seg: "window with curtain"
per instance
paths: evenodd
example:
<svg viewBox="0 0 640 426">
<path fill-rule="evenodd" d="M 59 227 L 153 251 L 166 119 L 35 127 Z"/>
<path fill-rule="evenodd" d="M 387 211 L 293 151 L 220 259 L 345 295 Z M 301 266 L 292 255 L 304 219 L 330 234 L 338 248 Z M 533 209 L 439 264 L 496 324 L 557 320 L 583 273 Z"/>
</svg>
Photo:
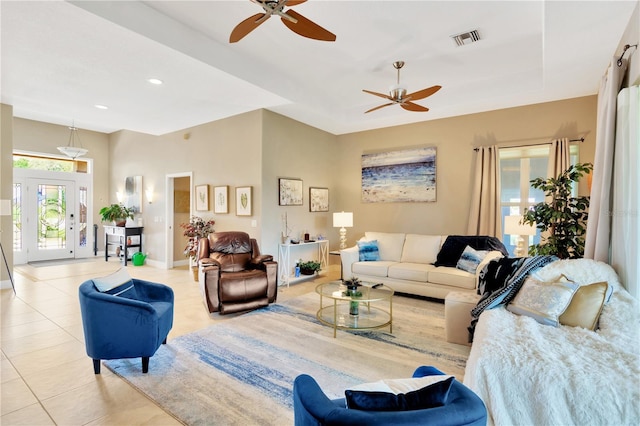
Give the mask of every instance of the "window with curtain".
<svg viewBox="0 0 640 426">
<path fill-rule="evenodd" d="M 549 155 L 549 145 L 534 145 L 499 149 L 500 177 L 501 191 L 500 195 L 501 205 L 502 227 L 504 233 L 504 216 L 517 215 L 521 216 L 523 212 L 540 202 L 544 201 L 544 192 L 530 187 L 530 181 L 538 177 L 546 177 Z M 518 235 L 502 234 L 502 240 L 510 253 L 514 253 L 517 243 Z M 570 156 L 571 164 L 575 164 L 578 160 L 578 144 L 572 144 L 570 148 Z M 539 230 L 535 235 L 529 237 L 528 245 L 537 244 L 540 240 Z"/>
</svg>

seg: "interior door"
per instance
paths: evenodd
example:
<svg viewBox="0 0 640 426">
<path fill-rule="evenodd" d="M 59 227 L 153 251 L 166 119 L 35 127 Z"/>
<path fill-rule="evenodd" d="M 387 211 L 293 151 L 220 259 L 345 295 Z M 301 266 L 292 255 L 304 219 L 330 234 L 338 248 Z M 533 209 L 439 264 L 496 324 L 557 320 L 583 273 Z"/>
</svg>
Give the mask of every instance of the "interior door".
<svg viewBox="0 0 640 426">
<path fill-rule="evenodd" d="M 28 261 L 36 261 L 75 258 L 75 197 L 75 181 L 66 180 L 31 178 L 27 180 L 26 207 L 27 207 L 25 237 Z"/>
</svg>

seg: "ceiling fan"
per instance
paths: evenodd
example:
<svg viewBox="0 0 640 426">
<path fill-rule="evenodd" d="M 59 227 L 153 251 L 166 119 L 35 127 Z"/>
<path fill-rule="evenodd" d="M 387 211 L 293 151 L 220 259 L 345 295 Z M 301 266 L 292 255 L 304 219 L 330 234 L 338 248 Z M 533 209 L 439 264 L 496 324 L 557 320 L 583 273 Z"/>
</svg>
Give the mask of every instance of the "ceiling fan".
<svg viewBox="0 0 640 426">
<path fill-rule="evenodd" d="M 392 64 L 397 71 L 397 83 L 389 88 L 389 95 L 384 94 L 363 89 L 364 92 L 387 99 L 391 102 L 375 107 L 365 112 L 368 113 L 390 105 L 398 104 L 405 110 L 417 112 L 426 112 L 430 110 L 411 101 L 423 99 L 434 94 L 441 89 L 441 85 L 437 85 L 408 94 L 407 95 L 406 87 L 400 85 L 400 70 L 404 65 L 404 61 L 397 61 Z"/>
<path fill-rule="evenodd" d="M 284 6 L 294 6 L 305 2 L 308 0 L 249 0 L 259 5 L 264 9 L 264 13 L 259 13 L 252 16 L 239 23 L 233 30 L 229 38 L 230 43 L 235 43 L 243 38 L 273 15 L 277 15 L 281 17 L 282 22 L 290 29 L 300 35 L 308 38 L 325 41 L 336 41 L 336 36 L 332 33 L 311 21 L 293 10 L 284 10 Z"/>
</svg>

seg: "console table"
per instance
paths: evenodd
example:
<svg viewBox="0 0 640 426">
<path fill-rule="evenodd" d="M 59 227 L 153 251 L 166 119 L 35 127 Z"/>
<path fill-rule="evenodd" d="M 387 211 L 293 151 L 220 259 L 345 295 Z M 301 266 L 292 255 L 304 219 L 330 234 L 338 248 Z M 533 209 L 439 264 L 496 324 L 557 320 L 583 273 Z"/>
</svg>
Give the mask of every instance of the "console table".
<svg viewBox="0 0 640 426">
<path fill-rule="evenodd" d="M 329 240 L 316 240 L 318 241 L 302 242 L 295 244 L 279 244 L 278 271 L 280 284 L 283 285 L 286 283 L 287 287 L 291 284 L 306 279 L 311 278 L 315 275 L 301 275 L 296 278 L 294 272 L 296 256 L 292 261 L 292 255 L 294 256 L 305 248 L 313 247 L 317 252 L 316 260 L 320 262 L 322 270 L 328 266 Z"/>
<path fill-rule="evenodd" d="M 105 261 L 108 261 L 109 256 L 109 246 L 116 246 L 120 248 L 120 253 L 123 257 L 124 264 L 126 267 L 130 253 L 129 248 L 138 248 L 138 251 L 142 252 L 142 239 L 143 227 L 104 226 L 105 236 Z"/>
</svg>

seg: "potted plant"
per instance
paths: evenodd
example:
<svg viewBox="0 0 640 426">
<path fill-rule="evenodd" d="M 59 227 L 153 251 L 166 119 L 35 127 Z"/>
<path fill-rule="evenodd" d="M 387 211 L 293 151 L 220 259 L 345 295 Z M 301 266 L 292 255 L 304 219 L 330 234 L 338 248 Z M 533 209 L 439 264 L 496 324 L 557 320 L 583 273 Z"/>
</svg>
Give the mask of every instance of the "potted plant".
<svg viewBox="0 0 640 426">
<path fill-rule="evenodd" d="M 183 223 L 179 226 L 184 229 L 183 235 L 188 237 L 187 244 L 185 247 L 184 252 L 185 256 L 191 258 L 194 263 L 197 261 L 198 241 L 201 238 L 205 238 L 215 231 L 213 227 L 215 223 L 213 219 L 205 221 L 203 218 L 193 215 L 188 223 Z M 193 272 L 195 281 L 198 281 L 198 276 L 197 265 L 194 266 Z"/>
<path fill-rule="evenodd" d="M 534 226 L 543 232 L 540 243 L 529 247 L 529 255 L 555 255 L 561 259 L 570 258 L 581 258 L 584 254 L 586 224 L 588 217 L 589 197 L 583 196 L 573 197 L 571 193 L 573 182 L 577 183 L 584 175 L 590 173 L 594 167 L 591 163 L 577 164 L 571 166 L 557 177 L 545 179 L 539 178 L 530 181 L 533 188 L 542 190 L 546 196 L 546 201 L 537 204 L 524 214 L 522 222 Z"/>
<path fill-rule="evenodd" d="M 297 265 L 300 269 L 300 273 L 304 275 L 312 275 L 317 271 L 321 270 L 321 266 L 320 262 L 316 261 L 306 261 L 304 262 L 298 262 L 298 265 Z"/>
<path fill-rule="evenodd" d="M 98 212 L 101 216 L 103 222 L 111 221 L 117 226 L 125 226 L 127 218 L 134 219 L 134 214 L 133 210 L 126 207 L 122 204 L 111 204 L 110 206 L 104 207 Z"/>
</svg>

